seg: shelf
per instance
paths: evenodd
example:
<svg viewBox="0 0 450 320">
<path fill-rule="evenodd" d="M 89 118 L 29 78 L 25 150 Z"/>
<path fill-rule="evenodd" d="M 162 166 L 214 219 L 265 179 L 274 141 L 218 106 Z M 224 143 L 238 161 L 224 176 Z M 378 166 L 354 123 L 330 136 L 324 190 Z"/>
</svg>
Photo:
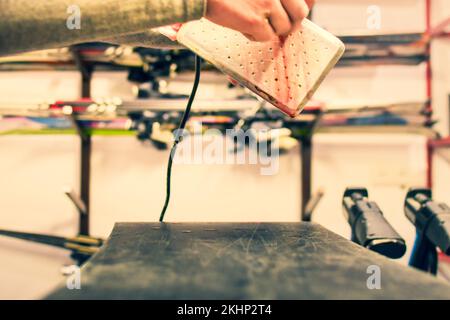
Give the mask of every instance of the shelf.
<svg viewBox="0 0 450 320">
<path fill-rule="evenodd" d="M 191 120 L 201 122 L 207 126 L 218 126 L 222 128 L 233 128 L 241 119 L 248 124 L 259 122 L 273 123 L 286 128 L 308 128 L 320 118 L 318 125 L 320 132 L 346 133 L 351 132 L 400 132 L 404 133 L 433 132 L 426 128 L 426 116 L 423 112 L 424 103 L 416 102 L 369 107 L 351 107 L 334 110 L 327 110 L 323 108 L 311 106 L 307 108 L 297 117 L 292 119 L 284 115 L 277 109 L 268 105 L 263 106 L 259 101 L 251 99 L 244 100 L 234 99 L 232 100 L 198 100 L 193 107 Z M 50 105 L 42 104 L 18 106 L 0 106 L 0 114 L 11 122 L 0 127 L 3 132 L 22 133 L 47 133 L 63 131 L 72 127 L 71 112 L 75 110 L 77 119 L 83 127 L 94 130 L 115 131 L 129 131 L 131 127 L 130 120 L 134 123 L 144 123 L 149 124 L 157 122 L 175 126 L 183 114 L 187 99 L 155 99 L 131 101 L 110 101 L 95 103 L 89 100 L 75 102 L 61 101 Z"/>
<path fill-rule="evenodd" d="M 436 133 L 431 129 L 419 126 L 379 126 L 328 126 L 324 127 L 319 125 L 315 131 L 315 133 L 338 134 L 353 134 L 357 133 L 364 134 L 362 133 L 377 134 L 416 134 L 423 135 L 429 138 L 433 138 L 436 137 Z"/>
<path fill-rule="evenodd" d="M 450 148 L 450 137 L 445 137 L 447 138 L 442 138 L 430 140 L 429 142 L 429 146 L 435 149 L 442 148 Z"/>
<path fill-rule="evenodd" d="M 449 26 L 450 28 L 450 17 L 448 17 L 441 22 L 439 23 L 435 26 L 431 28 L 428 32 L 429 36 L 432 38 L 449 37 L 450 35 Z"/>
<path fill-rule="evenodd" d="M 170 61 L 179 65 L 179 69 L 193 69 L 193 63 L 188 59 L 193 55 L 185 50 L 159 50 L 155 49 L 126 47 L 103 43 L 87 43 L 68 48 L 47 50 L 0 58 L 0 70 L 40 70 L 44 69 L 69 70 L 77 69 L 73 53 L 77 53 L 80 59 L 85 63 L 93 65 L 104 70 L 114 70 L 130 68 L 140 68 L 145 65 Z M 391 64 L 416 65 L 428 59 L 426 48 L 427 43 L 423 34 L 417 33 L 405 33 L 401 34 L 378 34 L 356 35 L 343 35 L 339 37 L 346 44 L 346 52 L 337 66 L 370 65 Z"/>
<path fill-rule="evenodd" d="M 369 65 L 379 65 L 383 64 L 392 65 L 416 65 L 427 60 L 428 56 L 426 43 L 423 34 L 419 33 L 404 33 L 402 34 L 378 34 L 356 35 L 345 35 L 339 36 L 346 46 L 346 51 L 343 57 L 340 61 L 338 65 L 342 66 Z"/>
</svg>

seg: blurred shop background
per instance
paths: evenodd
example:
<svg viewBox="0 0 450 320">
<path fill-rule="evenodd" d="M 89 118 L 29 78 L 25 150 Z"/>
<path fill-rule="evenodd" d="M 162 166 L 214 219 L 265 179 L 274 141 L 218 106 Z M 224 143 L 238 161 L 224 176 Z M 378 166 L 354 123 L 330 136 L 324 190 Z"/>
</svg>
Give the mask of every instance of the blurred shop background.
<svg viewBox="0 0 450 320">
<path fill-rule="evenodd" d="M 278 221 L 289 222 L 300 221 L 303 205 L 302 186 L 310 180 L 311 195 L 324 192 L 312 215 L 312 220 L 345 237 L 350 238 L 350 228 L 342 212 L 342 195 L 347 186 L 360 186 L 368 188 L 370 199 L 378 203 L 388 220 L 407 242 L 408 252 L 398 263 L 407 264 L 415 237 L 415 228 L 405 216 L 403 207 L 406 192 L 411 186 L 432 187 L 434 200 L 450 203 L 450 101 L 450 40 L 450 6 L 448 0 L 318 0 L 312 16 L 313 21 L 342 38 L 348 48 L 345 56 L 316 93 L 304 120 L 307 124 L 316 120 L 312 137 L 311 178 L 306 180 L 302 173 L 302 147 L 294 138 L 280 157 L 279 172 L 265 177 L 253 165 L 212 165 L 182 164 L 174 166 L 172 199 L 166 221 Z M 78 211 L 63 191 L 80 189 L 80 139 L 69 123 L 46 121 L 39 117 L 20 113 L 12 118 L 1 110 L 33 110 L 46 103 L 80 101 L 82 74 L 71 60 L 70 51 L 53 50 L 49 52 L 0 59 L 0 125 L 0 228 L 64 236 L 75 235 L 79 232 Z M 90 193 L 90 235 L 106 239 L 116 221 L 157 221 L 165 196 L 165 175 L 169 151 L 156 145 L 155 141 L 138 139 L 136 130 L 126 130 L 127 119 L 116 119 L 114 124 L 104 124 L 92 138 Z M 0 298 L 41 298 L 63 279 L 60 267 L 72 263 L 66 250 L 10 238 L 0 237 Z M 145 97 L 152 96 L 152 87 L 156 82 L 162 94 L 189 94 L 193 79 L 190 71 L 162 75 L 139 83 L 129 81 L 130 71 L 124 58 L 118 63 L 109 54 L 117 49 L 93 44 L 76 48 L 78 57 L 90 67 L 99 56 L 112 58 L 97 65 L 92 73 L 91 94 L 92 101 L 135 101 L 139 95 L 145 106 Z M 247 93 L 243 89 L 230 87 L 225 76 L 210 70 L 203 73 L 197 99 L 213 106 L 217 99 L 234 99 Z M 128 59 L 138 59 L 145 59 L 134 51 Z M 227 117 L 238 117 L 240 113 L 228 112 Z M 322 115 L 317 119 L 317 107 L 321 108 Z"/>
</svg>

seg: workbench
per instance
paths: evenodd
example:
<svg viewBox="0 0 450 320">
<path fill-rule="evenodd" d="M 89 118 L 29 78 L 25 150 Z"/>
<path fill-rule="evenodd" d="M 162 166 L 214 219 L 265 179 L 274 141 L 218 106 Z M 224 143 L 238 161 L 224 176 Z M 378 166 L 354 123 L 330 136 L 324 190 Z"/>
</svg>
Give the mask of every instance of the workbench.
<svg viewBox="0 0 450 320">
<path fill-rule="evenodd" d="M 101 251 L 85 264 L 81 270 L 81 290 L 67 290 L 65 283 L 47 298 L 52 299 L 450 299 L 450 285 L 427 274 L 393 261 L 357 245 L 317 224 L 304 222 L 300 223 L 118 223 Z M 367 280 L 372 274 L 367 272 L 370 266 L 379 267 L 381 272 L 381 289 L 368 289 Z"/>
</svg>

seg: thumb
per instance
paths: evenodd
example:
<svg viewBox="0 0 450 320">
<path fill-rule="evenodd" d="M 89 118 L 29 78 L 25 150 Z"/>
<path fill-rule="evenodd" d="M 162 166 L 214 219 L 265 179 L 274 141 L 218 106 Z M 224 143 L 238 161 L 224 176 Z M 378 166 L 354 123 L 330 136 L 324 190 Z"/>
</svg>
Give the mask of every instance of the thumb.
<svg viewBox="0 0 450 320">
<path fill-rule="evenodd" d="M 170 25 L 157 28 L 158 31 L 163 35 L 169 38 L 170 40 L 175 41 L 177 40 L 177 34 L 180 29 L 182 26 L 181 22 L 176 24 Z"/>
</svg>

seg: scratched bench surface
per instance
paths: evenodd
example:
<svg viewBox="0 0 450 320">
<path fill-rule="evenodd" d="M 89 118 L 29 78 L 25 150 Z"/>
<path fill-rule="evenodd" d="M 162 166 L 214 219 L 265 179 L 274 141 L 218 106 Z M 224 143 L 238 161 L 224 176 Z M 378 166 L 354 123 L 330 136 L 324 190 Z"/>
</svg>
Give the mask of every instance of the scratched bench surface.
<svg viewBox="0 0 450 320">
<path fill-rule="evenodd" d="M 399 264 L 358 246 L 318 225 L 309 223 L 244 224 L 228 223 L 198 224 L 118 223 L 103 249 L 84 266 L 81 273 L 82 290 L 69 290 L 62 287 L 49 296 L 50 299 L 384 299 L 430 299 L 441 298 L 450 299 L 450 286 L 426 274 Z M 367 268 L 372 265 L 379 266 L 381 271 L 381 290 L 369 290 L 367 286 Z"/>
</svg>

